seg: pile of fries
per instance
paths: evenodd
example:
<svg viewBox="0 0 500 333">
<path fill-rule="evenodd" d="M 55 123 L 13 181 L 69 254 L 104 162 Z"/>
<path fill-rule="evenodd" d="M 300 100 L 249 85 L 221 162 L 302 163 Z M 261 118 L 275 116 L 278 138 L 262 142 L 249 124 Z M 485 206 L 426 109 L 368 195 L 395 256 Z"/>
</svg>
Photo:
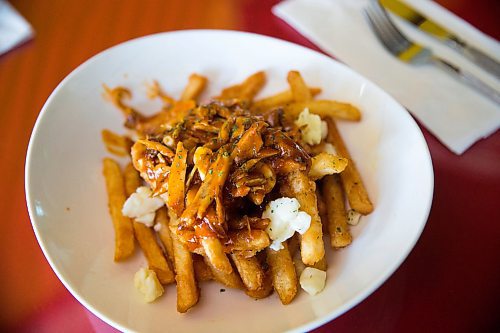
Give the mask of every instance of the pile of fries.
<svg viewBox="0 0 500 333">
<path fill-rule="evenodd" d="M 149 97 L 162 100 L 163 108 L 152 116 L 145 116 L 126 103 L 132 94 L 124 87 L 105 88 L 105 94 L 125 115 L 125 127 L 132 131 L 134 139 L 103 130 L 103 141 L 110 152 L 118 156 L 130 156 L 131 162 L 122 170 L 118 162 L 110 158 L 104 158 L 103 172 L 105 177 L 111 215 L 115 232 L 115 261 L 121 261 L 133 255 L 136 240 L 161 284 L 166 285 L 177 282 L 177 311 L 184 313 L 198 302 L 200 281 L 215 280 L 228 287 L 242 289 L 249 296 L 256 299 L 265 298 L 275 290 L 283 304 L 291 303 L 298 291 L 298 277 L 305 266 L 327 271 L 323 233 L 329 234 L 331 248 L 338 249 L 349 245 L 352 239 L 347 222 L 346 198 L 351 209 L 363 215 L 368 214 L 374 209 L 360 176 L 336 127 L 335 120 L 360 121 L 360 111 L 350 104 L 329 100 L 313 100 L 322 89 L 307 86 L 299 72 L 290 70 L 287 78 L 291 89 L 263 99 L 253 100 L 266 82 L 265 72 L 257 72 L 239 84 L 227 88 L 206 104 L 198 104 L 197 100 L 207 84 L 207 79 L 197 74 L 190 75 L 187 86 L 178 100 L 170 97 L 156 81 L 150 89 Z M 268 203 L 280 197 L 297 198 L 301 209 L 311 217 L 310 227 L 301 235 L 297 234 L 283 243 L 282 249 L 274 250 L 269 247 L 272 241 L 266 231 L 270 223 L 262 214 Z M 144 184 L 150 188 L 153 196 L 160 196 L 166 205 L 155 212 L 154 228 L 122 215 L 122 208 L 127 198 Z M 304 141 L 301 128 L 296 123 L 297 118 L 305 108 L 327 122 L 328 132 L 325 140 L 313 145 Z M 333 145 L 336 154 L 325 152 L 326 145 Z"/>
</svg>

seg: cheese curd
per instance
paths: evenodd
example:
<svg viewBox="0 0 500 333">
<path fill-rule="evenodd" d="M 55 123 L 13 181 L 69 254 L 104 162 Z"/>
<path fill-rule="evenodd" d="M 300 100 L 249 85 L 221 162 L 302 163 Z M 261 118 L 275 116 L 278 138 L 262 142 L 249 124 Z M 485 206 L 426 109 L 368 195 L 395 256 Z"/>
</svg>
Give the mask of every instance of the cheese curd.
<svg viewBox="0 0 500 333">
<path fill-rule="evenodd" d="M 151 196 L 151 190 L 147 187 L 143 186 L 138 188 L 125 202 L 122 209 L 122 215 L 132 218 L 137 222 L 143 223 L 149 227 L 153 226 L 154 222 L 155 215 L 155 211 L 164 205 L 164 201 L 160 198 Z"/>
<path fill-rule="evenodd" d="M 311 216 L 305 212 L 299 210 L 300 204 L 297 199 L 292 198 L 283 197 L 270 202 L 263 213 L 262 218 L 267 218 L 271 221 L 266 230 L 269 236 L 273 241 L 270 246 L 270 248 L 276 251 L 284 248 L 282 242 L 292 237 L 296 231 L 303 235 L 309 228 L 311 221 Z"/>
<path fill-rule="evenodd" d="M 338 156 L 336 155 L 338 155 L 336 150 L 334 146 L 330 143 L 326 143 L 325 142 L 323 151 L 330 154 Z"/>
<path fill-rule="evenodd" d="M 354 226 L 358 224 L 361 216 L 361 214 L 352 209 L 349 209 L 347 213 L 347 223 Z"/>
<path fill-rule="evenodd" d="M 301 288 L 311 295 L 316 295 L 324 289 L 326 282 L 326 272 L 315 268 L 310 267 L 306 267 L 302 272 L 299 279 Z"/>
<path fill-rule="evenodd" d="M 142 268 L 134 274 L 134 285 L 137 290 L 143 295 L 144 301 L 149 303 L 153 301 L 163 294 L 164 290 L 156 275 L 156 274 L 153 270 Z"/>
<path fill-rule="evenodd" d="M 305 142 L 311 145 L 315 145 L 320 143 L 322 139 L 326 138 L 328 130 L 326 122 L 322 121 L 320 115 L 311 114 L 308 108 L 305 108 L 299 115 L 297 120 L 295 122 L 296 125 L 301 128 L 301 132 L 302 138 Z"/>
</svg>

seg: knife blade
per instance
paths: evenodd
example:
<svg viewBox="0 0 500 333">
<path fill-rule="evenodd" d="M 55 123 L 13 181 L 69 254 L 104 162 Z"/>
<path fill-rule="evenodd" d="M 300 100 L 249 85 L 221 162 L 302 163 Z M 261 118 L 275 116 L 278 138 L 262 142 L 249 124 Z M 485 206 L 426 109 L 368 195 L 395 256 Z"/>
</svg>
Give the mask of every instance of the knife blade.
<svg viewBox="0 0 500 333">
<path fill-rule="evenodd" d="M 436 38 L 455 50 L 500 80 L 500 63 L 480 50 L 468 44 L 462 39 L 442 26 L 428 18 L 426 16 L 399 0 L 379 0 L 384 7 L 413 25 L 420 30 Z"/>
</svg>

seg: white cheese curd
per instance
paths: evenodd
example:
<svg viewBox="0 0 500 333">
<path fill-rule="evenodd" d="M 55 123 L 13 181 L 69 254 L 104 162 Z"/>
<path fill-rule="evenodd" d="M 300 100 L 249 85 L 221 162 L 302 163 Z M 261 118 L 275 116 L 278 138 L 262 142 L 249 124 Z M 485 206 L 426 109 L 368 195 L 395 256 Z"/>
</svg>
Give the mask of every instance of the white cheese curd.
<svg viewBox="0 0 500 333">
<path fill-rule="evenodd" d="M 323 151 L 332 155 L 338 155 L 336 150 L 334 146 L 330 143 L 325 143 L 324 146 Z"/>
<path fill-rule="evenodd" d="M 309 229 L 311 221 L 311 216 L 302 211 L 299 211 L 300 205 L 297 199 L 292 198 L 283 197 L 270 202 L 263 213 L 262 218 L 267 218 L 271 221 L 266 230 L 269 236 L 273 241 L 270 246 L 270 248 L 276 251 L 284 248 L 282 242 L 292 237 L 295 232 L 304 233 Z"/>
<path fill-rule="evenodd" d="M 322 139 L 326 139 L 326 138 L 328 134 L 328 125 L 326 121 L 321 121 L 321 133 Z"/>
<path fill-rule="evenodd" d="M 328 129 L 326 122 L 322 121 L 320 115 L 311 114 L 308 108 L 305 108 L 299 115 L 295 123 L 301 130 L 301 135 L 303 140 L 307 143 L 311 145 L 315 145 L 320 143 L 322 139 L 326 138 Z"/>
<path fill-rule="evenodd" d="M 135 219 L 135 221 L 145 224 L 149 227 L 153 226 L 155 214 L 155 211 L 164 205 L 164 201 L 160 198 L 151 196 L 151 190 L 147 187 L 144 186 L 137 188 L 136 192 L 132 194 L 125 202 L 122 209 L 122 215 Z"/>
<path fill-rule="evenodd" d="M 361 216 L 361 214 L 352 209 L 349 209 L 347 213 L 347 223 L 354 226 L 358 224 Z"/>
<path fill-rule="evenodd" d="M 154 271 L 146 268 L 142 268 L 134 274 L 134 285 L 137 290 L 141 293 L 143 297 L 145 302 L 152 302 L 156 299 L 163 294 L 164 290 L 156 275 Z"/>
<path fill-rule="evenodd" d="M 154 231 L 158 232 L 162 229 L 162 225 L 160 223 L 156 223 L 153 227 Z"/>
<path fill-rule="evenodd" d="M 314 296 L 323 290 L 325 286 L 326 282 L 326 272 L 315 268 L 310 267 L 306 267 L 302 272 L 300 276 L 300 282 L 301 288 L 309 294 Z"/>
</svg>

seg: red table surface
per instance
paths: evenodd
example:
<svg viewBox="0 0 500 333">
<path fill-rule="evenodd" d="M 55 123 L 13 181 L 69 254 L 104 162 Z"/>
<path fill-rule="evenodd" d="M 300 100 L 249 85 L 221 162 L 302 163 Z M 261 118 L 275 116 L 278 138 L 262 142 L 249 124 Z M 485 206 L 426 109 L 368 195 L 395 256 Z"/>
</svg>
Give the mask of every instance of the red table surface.
<svg viewBox="0 0 500 333">
<path fill-rule="evenodd" d="M 157 32 L 191 28 L 220 28 L 254 32 L 280 38 L 313 48 L 317 48 L 282 21 L 271 14 L 271 8 L 277 1 L 226 0 L 120 1 L 22 1 L 10 1 L 33 26 L 36 32 L 36 38 L 0 57 L 0 150 L 2 158 L 0 169 L 2 228 L 0 235 L 0 330 L 49 332 L 58 331 L 86 332 L 91 331 L 115 331 L 81 306 L 62 285 L 49 266 L 37 243 L 28 217 L 24 196 L 24 159 L 31 130 L 40 109 L 52 90 L 71 70 L 96 53 L 125 40 Z M 435 191 L 431 213 L 423 234 L 408 258 L 386 283 L 360 304 L 345 314 L 319 328 L 314 332 L 420 332 L 424 331 L 475 332 L 500 331 L 500 135 L 498 131 L 486 139 L 480 141 L 461 156 L 453 155 L 420 125 L 431 151 L 435 176 Z M 439 0 L 440 3 L 478 28 L 498 39 L 500 35 L 500 2 L 496 0 Z"/>
</svg>

